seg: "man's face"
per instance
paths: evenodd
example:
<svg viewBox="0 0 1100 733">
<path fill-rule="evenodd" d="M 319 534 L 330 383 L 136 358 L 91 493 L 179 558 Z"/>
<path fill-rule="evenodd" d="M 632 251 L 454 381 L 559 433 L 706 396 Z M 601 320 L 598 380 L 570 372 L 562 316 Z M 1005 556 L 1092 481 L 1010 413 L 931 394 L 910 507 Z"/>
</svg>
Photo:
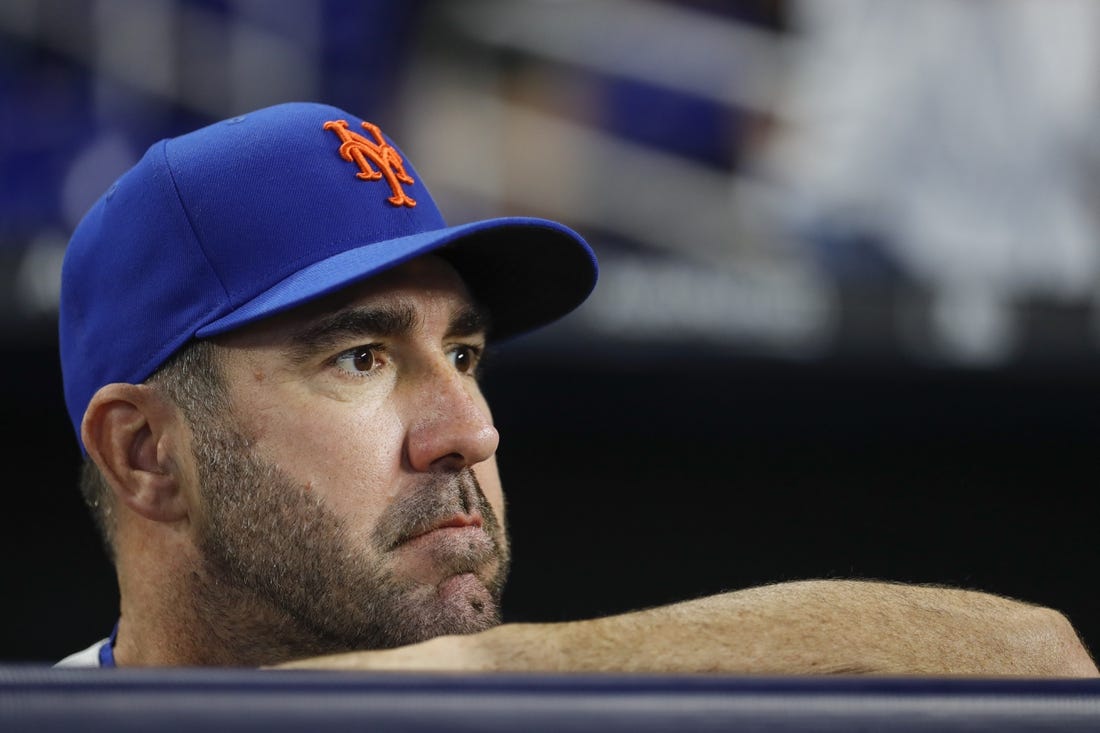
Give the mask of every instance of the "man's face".
<svg viewBox="0 0 1100 733">
<path fill-rule="evenodd" d="M 457 273 L 437 256 L 417 259 L 323 300 L 219 338 L 232 415 L 192 425 L 203 516 L 196 518 L 198 545 L 206 566 L 207 591 L 236 587 L 286 635 L 310 637 L 309 652 L 402 645 L 441 635 L 482 630 L 499 622 L 499 602 L 509 563 L 502 490 L 494 458 L 498 437 L 476 379 L 477 363 L 484 345 L 484 325 Z"/>
</svg>

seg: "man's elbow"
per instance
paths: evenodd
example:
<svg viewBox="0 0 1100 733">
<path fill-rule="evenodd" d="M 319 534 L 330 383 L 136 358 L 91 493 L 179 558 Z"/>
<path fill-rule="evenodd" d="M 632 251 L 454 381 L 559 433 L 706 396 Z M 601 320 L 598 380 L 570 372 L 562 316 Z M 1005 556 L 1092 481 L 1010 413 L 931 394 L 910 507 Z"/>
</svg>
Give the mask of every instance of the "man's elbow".
<svg viewBox="0 0 1100 733">
<path fill-rule="evenodd" d="M 1022 648 L 1021 654 L 1035 674 L 1060 677 L 1100 677 L 1096 663 L 1083 640 L 1066 615 L 1054 609 L 1038 606 L 1031 608 L 1031 618 L 1019 636 L 1018 642 Z"/>
</svg>

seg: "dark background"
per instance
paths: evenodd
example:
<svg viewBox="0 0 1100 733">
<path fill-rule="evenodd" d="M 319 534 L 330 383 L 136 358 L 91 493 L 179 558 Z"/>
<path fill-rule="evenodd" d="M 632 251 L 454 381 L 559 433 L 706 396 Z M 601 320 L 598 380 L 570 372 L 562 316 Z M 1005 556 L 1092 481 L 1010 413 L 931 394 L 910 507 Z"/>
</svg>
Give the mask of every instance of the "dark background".
<svg viewBox="0 0 1100 733">
<path fill-rule="evenodd" d="M 76 218 L 109 181 L 153 140 L 268 103 L 311 96 L 373 117 L 429 149 L 438 136 L 449 144 L 416 159 L 420 173 L 434 168 L 432 191 L 452 220 L 508 213 L 550 215 L 582 231 L 602 257 L 603 278 L 592 300 L 562 323 L 500 349 L 484 381 L 502 436 L 499 458 L 507 492 L 514 551 L 513 579 L 504 597 L 507 621 L 562 620 L 610 613 L 768 582 L 813 577 L 859 577 L 974 587 L 1056 607 L 1069 615 L 1093 650 L 1100 650 L 1100 595 L 1094 590 L 1100 555 L 1094 536 L 1100 400 L 1096 318 L 1092 300 L 1030 294 L 1008 300 L 1017 339 L 1013 348 L 992 358 L 953 358 L 930 338 L 934 289 L 882 259 L 873 240 L 836 241 L 834 230 L 808 233 L 834 259 L 816 260 L 807 247 L 797 261 L 831 297 L 828 324 L 795 345 L 737 308 L 657 286 L 650 293 L 663 307 L 624 321 L 610 294 L 649 292 L 621 273 L 624 262 L 662 283 L 670 261 L 714 275 L 730 271 L 731 303 L 760 304 L 751 276 L 793 257 L 737 237 L 720 243 L 732 258 L 700 261 L 692 225 L 707 218 L 694 201 L 670 209 L 684 221 L 666 231 L 674 239 L 651 242 L 629 219 L 647 214 L 645 202 L 615 221 L 609 169 L 597 166 L 584 181 L 549 179 L 572 171 L 518 168 L 495 199 L 438 161 L 475 138 L 450 139 L 456 108 L 417 106 L 445 97 L 460 73 L 528 110 L 549 111 L 692 166 L 699 177 L 736 175 L 770 121 L 758 109 L 586 67 L 580 60 L 543 55 L 489 22 L 548 3 L 462 2 L 390 2 L 242 3 L 196 0 L 166 2 L 7 0 L 0 4 L 0 457 L 9 477 L 0 533 L 4 562 L 0 660 L 51 662 L 108 634 L 117 614 L 115 581 L 77 491 L 78 451 L 62 402 L 56 343 L 56 266 Z M 734 21 L 781 37 L 789 30 L 784 2 L 668 3 L 707 15 L 703 27 Z M 119 23 L 149 18 L 150 7 L 168 12 L 172 50 L 141 50 L 147 35 Z M 615 10 L 615 33 L 633 32 L 625 14 L 664 4 L 603 2 L 582 6 Z M 538 17 L 519 27 L 569 32 L 562 17 Z M 167 59 L 175 65 L 168 81 L 134 73 Z M 544 195 L 580 188 L 583 212 Z M 317 77 L 294 77 L 296 52 L 317 65 Z M 246 50 L 262 59 L 244 83 L 237 65 Z M 314 8 L 321 16 L 315 35 L 303 35 Z M 700 323 L 742 323 L 743 335 Z M 515 181 L 553 184 L 527 195 Z M 804 293 L 774 292 L 779 307 Z M 287 46 L 268 58 L 261 53 L 277 41 Z M 550 143 L 534 137 L 528 152 Z M 645 201 L 675 201 L 675 192 Z"/>
</svg>

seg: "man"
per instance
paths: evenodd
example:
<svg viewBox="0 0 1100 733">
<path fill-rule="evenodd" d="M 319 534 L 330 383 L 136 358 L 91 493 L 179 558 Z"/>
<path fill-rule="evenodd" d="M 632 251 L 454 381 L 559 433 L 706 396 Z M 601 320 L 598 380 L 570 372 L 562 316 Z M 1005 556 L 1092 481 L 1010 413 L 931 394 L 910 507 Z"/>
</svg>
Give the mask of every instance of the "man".
<svg viewBox="0 0 1100 733">
<path fill-rule="evenodd" d="M 121 615 L 112 635 L 60 665 L 222 665 L 369 668 L 761 672 L 786 674 L 830 672 L 1095 676 L 1098 671 L 1067 619 L 1058 612 L 979 592 L 884 583 L 811 581 L 761 587 L 603 619 L 559 624 L 500 625 L 499 603 L 510 560 L 503 491 L 494 458 L 498 437 L 476 377 L 485 346 L 551 322 L 578 307 L 595 285 L 597 269 L 592 250 L 574 231 L 553 222 L 512 217 L 447 227 L 413 166 L 377 126 L 331 106 L 298 102 L 262 109 L 157 144 L 92 207 L 73 235 L 63 269 L 59 338 L 67 406 L 86 461 L 81 486 L 118 571 Z"/>
</svg>

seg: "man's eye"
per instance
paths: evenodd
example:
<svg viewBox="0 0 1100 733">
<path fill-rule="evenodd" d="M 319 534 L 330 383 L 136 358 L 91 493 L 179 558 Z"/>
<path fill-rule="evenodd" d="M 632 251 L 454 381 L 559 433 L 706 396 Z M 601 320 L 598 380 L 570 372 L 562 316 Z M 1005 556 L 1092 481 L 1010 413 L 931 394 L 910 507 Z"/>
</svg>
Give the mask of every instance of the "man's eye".
<svg viewBox="0 0 1100 733">
<path fill-rule="evenodd" d="M 463 374 L 471 374 L 475 372 L 478 363 L 481 355 L 480 349 L 469 345 L 457 345 L 451 352 L 451 357 L 456 370 Z"/>
<path fill-rule="evenodd" d="M 379 348 L 376 344 L 355 347 L 338 355 L 334 362 L 336 367 L 345 371 L 355 374 L 361 374 L 370 372 L 378 366 L 381 361 L 378 354 Z"/>
</svg>

